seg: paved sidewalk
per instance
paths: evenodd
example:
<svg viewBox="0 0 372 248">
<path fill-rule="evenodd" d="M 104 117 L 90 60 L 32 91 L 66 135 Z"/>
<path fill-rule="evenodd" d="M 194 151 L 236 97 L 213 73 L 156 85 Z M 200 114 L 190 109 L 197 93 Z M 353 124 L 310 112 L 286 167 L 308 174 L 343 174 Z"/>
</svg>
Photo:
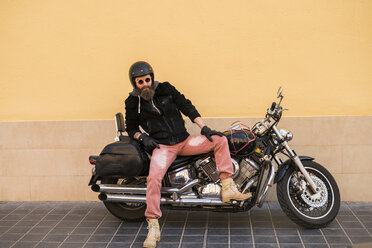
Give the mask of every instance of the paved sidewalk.
<svg viewBox="0 0 372 248">
<path fill-rule="evenodd" d="M 284 215 L 277 202 L 264 203 L 263 209 L 254 208 L 248 213 L 225 213 L 186 211 L 166 211 L 161 219 L 162 239 L 157 247 L 182 248 L 197 248 L 201 247 L 226 248 L 298 247 L 302 248 L 341 247 L 372 247 L 372 203 L 342 203 L 340 213 L 334 222 L 327 228 L 312 230 L 303 229 L 293 223 Z M 11 247 L 80 247 L 141 247 L 147 233 L 146 223 L 129 223 L 120 221 L 108 213 L 101 202 L 0 202 L 0 248 Z"/>
</svg>

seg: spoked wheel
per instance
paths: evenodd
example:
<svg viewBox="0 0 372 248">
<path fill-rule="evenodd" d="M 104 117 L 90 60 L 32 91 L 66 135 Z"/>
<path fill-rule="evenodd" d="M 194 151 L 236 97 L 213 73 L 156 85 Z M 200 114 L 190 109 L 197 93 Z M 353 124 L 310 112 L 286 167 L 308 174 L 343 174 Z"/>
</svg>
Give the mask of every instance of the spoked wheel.
<svg viewBox="0 0 372 248">
<path fill-rule="evenodd" d="M 104 201 L 103 203 L 110 213 L 122 220 L 130 222 L 144 221 L 145 219 L 144 213 L 145 213 L 146 208 L 146 204 L 144 203 L 126 203 L 110 202 L 106 202 Z M 120 184 L 124 185 L 129 183 L 127 179 L 119 179 L 107 178 L 103 178 L 101 181 L 102 184 Z M 136 184 L 141 184 L 141 182 L 135 180 L 130 182 L 131 185 Z"/>
<path fill-rule="evenodd" d="M 306 228 L 319 228 L 324 227 L 334 220 L 338 213 L 340 206 L 340 196 L 338 187 L 332 175 L 322 166 L 312 161 L 302 161 L 303 165 L 318 188 L 320 189 L 318 193 L 313 194 L 302 173 L 294 166 L 289 169 L 283 179 L 277 184 L 277 192 L 278 200 L 282 209 L 291 220 L 300 225 Z"/>
</svg>

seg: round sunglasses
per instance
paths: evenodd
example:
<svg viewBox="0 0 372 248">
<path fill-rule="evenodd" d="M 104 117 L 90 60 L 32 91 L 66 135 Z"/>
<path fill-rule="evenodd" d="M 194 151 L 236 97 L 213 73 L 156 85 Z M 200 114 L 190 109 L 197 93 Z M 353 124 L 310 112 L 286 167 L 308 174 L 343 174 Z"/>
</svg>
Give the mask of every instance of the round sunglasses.
<svg viewBox="0 0 372 248">
<path fill-rule="evenodd" d="M 148 77 L 144 79 L 146 80 L 145 81 L 143 80 L 142 79 L 137 82 L 140 86 L 141 85 L 145 82 L 148 83 L 152 80 L 150 79 L 152 78 Z"/>
</svg>

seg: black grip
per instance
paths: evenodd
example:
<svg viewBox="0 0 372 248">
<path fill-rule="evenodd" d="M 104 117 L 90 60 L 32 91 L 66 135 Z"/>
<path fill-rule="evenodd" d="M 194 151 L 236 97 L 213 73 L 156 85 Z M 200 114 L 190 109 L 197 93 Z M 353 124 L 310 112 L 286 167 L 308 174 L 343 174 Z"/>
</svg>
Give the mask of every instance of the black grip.
<svg viewBox="0 0 372 248">
<path fill-rule="evenodd" d="M 274 110 L 276 106 L 276 102 L 273 102 L 270 108 L 271 112 L 272 111 Z"/>
</svg>

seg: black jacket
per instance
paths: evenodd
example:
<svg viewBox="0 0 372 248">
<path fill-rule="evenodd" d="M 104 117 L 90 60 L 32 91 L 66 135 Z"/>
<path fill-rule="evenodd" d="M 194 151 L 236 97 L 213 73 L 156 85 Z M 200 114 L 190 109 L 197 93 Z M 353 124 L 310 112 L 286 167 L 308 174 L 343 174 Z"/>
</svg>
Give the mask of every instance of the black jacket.
<svg viewBox="0 0 372 248">
<path fill-rule="evenodd" d="M 192 104 L 190 100 L 186 99 L 177 89 L 168 82 L 161 83 L 157 82 L 154 82 L 155 94 L 152 101 L 147 101 L 140 97 L 137 90 L 133 90 L 125 101 L 126 115 L 125 113 L 126 130 L 131 138 L 136 132 L 140 132 L 139 127 L 140 126 L 153 138 L 157 140 L 159 144 L 172 145 L 179 143 L 185 140 L 189 135 L 185 127 L 184 121 L 180 112 L 189 117 L 191 121 L 201 116 Z"/>
</svg>

